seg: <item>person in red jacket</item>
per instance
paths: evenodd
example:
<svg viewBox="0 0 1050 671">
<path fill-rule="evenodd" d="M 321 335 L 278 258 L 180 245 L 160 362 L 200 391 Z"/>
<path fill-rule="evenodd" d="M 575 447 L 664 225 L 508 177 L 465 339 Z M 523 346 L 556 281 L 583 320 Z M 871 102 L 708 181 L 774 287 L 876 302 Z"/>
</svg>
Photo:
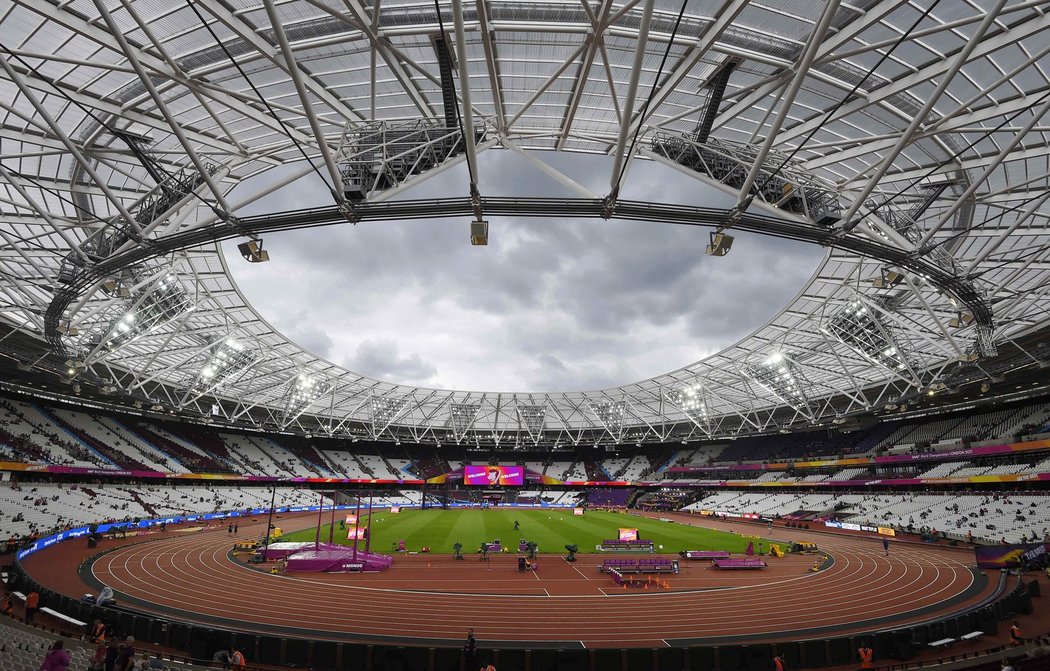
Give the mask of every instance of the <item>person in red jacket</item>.
<svg viewBox="0 0 1050 671">
<path fill-rule="evenodd" d="M 1010 628 L 1009 635 L 1010 645 L 1015 647 L 1023 644 L 1024 640 L 1018 621 L 1014 620 Z"/>
<path fill-rule="evenodd" d="M 245 656 L 238 649 L 233 649 L 230 658 L 230 668 L 236 671 L 244 671 L 246 663 Z"/>
<path fill-rule="evenodd" d="M 24 613 L 24 622 L 28 624 L 32 622 L 35 614 L 39 609 L 39 594 L 35 591 L 31 591 L 26 595 Z"/>
<path fill-rule="evenodd" d="M 861 669 L 869 669 L 874 668 L 873 657 L 873 649 L 869 647 L 865 641 L 858 650 L 858 654 L 861 662 Z"/>
</svg>

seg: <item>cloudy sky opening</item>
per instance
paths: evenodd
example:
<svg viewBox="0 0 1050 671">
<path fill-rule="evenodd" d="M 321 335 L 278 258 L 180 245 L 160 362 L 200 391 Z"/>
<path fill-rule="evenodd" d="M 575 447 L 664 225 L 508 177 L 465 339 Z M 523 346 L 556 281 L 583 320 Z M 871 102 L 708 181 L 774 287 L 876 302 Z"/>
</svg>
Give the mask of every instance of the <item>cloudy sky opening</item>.
<svg viewBox="0 0 1050 671">
<path fill-rule="evenodd" d="M 764 323 L 793 297 L 817 267 L 824 253 L 819 247 L 739 232 L 731 254 L 719 259 L 703 255 L 709 228 L 601 220 L 490 218 L 490 246 L 470 247 L 467 218 L 358 224 L 266 235 L 271 263 L 250 265 L 239 258 L 233 241 L 223 245 L 234 278 L 255 309 L 281 332 L 314 354 L 370 377 L 396 383 L 454 389 L 500 391 L 565 391 L 597 389 L 633 382 L 682 367 L 727 346 Z M 733 199 L 665 166 L 637 160 L 626 179 L 622 198 L 730 208 Z M 576 196 L 513 152 L 492 150 L 479 154 L 480 191 L 485 195 Z M 305 178 L 248 207 L 243 215 L 332 204 L 326 188 L 317 178 Z M 611 161 L 606 157 L 537 153 L 598 195 L 607 192 Z M 462 164 L 405 192 L 405 199 L 466 195 L 468 181 Z M 258 188 L 259 182 L 242 186 L 245 193 Z"/>
</svg>

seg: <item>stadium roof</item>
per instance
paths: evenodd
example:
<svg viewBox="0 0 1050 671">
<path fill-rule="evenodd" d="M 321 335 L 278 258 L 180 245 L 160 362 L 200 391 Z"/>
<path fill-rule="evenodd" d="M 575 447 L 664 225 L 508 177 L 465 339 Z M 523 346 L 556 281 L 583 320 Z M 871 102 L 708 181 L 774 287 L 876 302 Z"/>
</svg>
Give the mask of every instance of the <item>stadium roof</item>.
<svg viewBox="0 0 1050 671">
<path fill-rule="evenodd" d="M 123 397 L 250 424 L 326 434 L 493 443 L 643 442 L 769 430 L 830 421 L 986 376 L 980 362 L 1046 325 L 1050 266 L 1050 125 L 1050 2 L 1001 0 L 547 1 L 428 2 L 153 0 L 5 0 L 0 7 L 0 320 L 51 345 L 71 379 Z M 800 293 L 764 326 L 719 354 L 655 378 L 594 392 L 532 393 L 425 389 L 373 380 L 319 359 L 275 331 L 245 300 L 229 275 L 217 241 L 296 227 L 425 216 L 480 218 L 502 214 L 593 216 L 696 224 L 727 235 L 741 228 L 825 245 L 825 261 Z M 583 151 L 614 157 L 607 193 L 592 194 L 565 175 L 555 174 L 578 199 L 485 198 L 477 151 Z M 617 198 L 627 163 L 657 160 L 736 197 L 737 208 L 720 210 L 624 201 Z M 334 185 L 331 207 L 282 215 L 239 216 L 249 203 L 311 172 Z M 475 196 L 413 202 L 412 184 L 465 161 L 478 186 Z M 1021 363 L 1040 364 L 1038 352 L 1021 352 Z"/>
</svg>

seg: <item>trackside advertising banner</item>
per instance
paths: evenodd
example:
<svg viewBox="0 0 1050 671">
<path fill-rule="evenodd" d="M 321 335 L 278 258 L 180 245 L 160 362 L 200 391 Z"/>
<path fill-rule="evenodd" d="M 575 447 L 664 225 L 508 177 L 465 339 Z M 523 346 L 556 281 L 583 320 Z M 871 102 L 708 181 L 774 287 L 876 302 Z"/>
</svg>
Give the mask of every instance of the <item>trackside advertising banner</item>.
<svg viewBox="0 0 1050 671">
<path fill-rule="evenodd" d="M 1006 569 L 1019 567 L 1026 563 L 1045 559 L 1050 549 L 1050 544 L 1042 543 L 1027 543 L 1023 544 L 997 545 L 977 548 L 975 550 L 978 567 L 982 569 Z"/>
</svg>

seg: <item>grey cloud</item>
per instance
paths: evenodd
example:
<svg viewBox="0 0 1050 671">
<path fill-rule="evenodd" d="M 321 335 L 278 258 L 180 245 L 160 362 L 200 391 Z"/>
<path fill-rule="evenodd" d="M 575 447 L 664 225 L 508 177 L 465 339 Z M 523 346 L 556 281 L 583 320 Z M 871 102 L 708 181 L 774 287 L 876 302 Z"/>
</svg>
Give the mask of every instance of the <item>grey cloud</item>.
<svg viewBox="0 0 1050 671">
<path fill-rule="evenodd" d="M 436 385 L 438 376 L 461 388 L 530 391 L 593 389 L 630 382 L 682 367 L 721 344 L 733 342 L 764 322 L 789 300 L 817 266 L 821 253 L 816 247 L 739 232 L 731 255 L 719 260 L 702 254 L 710 229 L 634 222 L 510 217 L 491 220 L 491 245 L 475 249 L 468 244 L 468 218 L 363 223 L 266 235 L 271 264 L 241 264 L 232 243 L 226 247 L 235 276 L 249 300 L 291 339 L 360 373 L 395 382 Z M 623 191 L 625 198 L 725 207 L 732 199 L 662 165 L 635 162 Z M 575 195 L 510 151 L 481 153 L 482 192 L 491 195 Z M 538 156 L 601 195 L 608 189 L 609 158 L 539 152 Z M 327 188 L 314 177 L 295 183 L 292 194 L 262 200 L 250 209 L 260 212 L 331 204 Z M 404 193 L 406 199 L 466 195 L 466 168 L 460 165 Z"/>
<path fill-rule="evenodd" d="M 344 365 L 350 369 L 372 377 L 395 382 L 437 384 L 434 380 L 438 369 L 431 363 L 422 359 L 416 352 L 402 357 L 397 342 L 369 339 L 361 342 L 354 353 L 347 357 Z"/>
<path fill-rule="evenodd" d="M 299 312 L 294 321 L 281 320 L 274 324 L 276 328 L 305 349 L 318 357 L 326 359 L 330 358 L 333 352 L 334 342 L 327 332 L 311 317 Z"/>
</svg>

